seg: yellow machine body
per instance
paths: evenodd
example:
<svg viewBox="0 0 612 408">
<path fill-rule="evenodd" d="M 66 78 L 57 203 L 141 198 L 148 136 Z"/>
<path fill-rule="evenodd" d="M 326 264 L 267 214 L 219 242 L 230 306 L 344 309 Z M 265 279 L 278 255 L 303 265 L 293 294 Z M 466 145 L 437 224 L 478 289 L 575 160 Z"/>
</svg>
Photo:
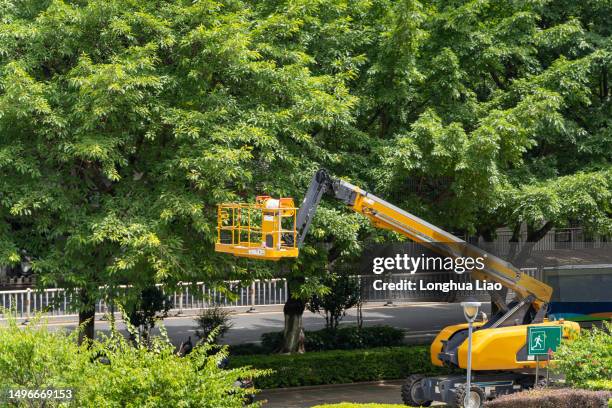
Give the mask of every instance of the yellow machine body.
<svg viewBox="0 0 612 408">
<path fill-rule="evenodd" d="M 579 323 L 568 321 L 546 321 L 542 323 L 536 324 L 509 326 L 476 330 L 485 323 L 480 322 L 474 323 L 472 351 L 472 369 L 476 371 L 509 370 L 524 370 L 535 369 L 537 362 L 533 359 L 528 358 L 525 350 L 520 351 L 526 347 L 527 327 L 562 325 L 562 339 L 568 339 L 580 331 Z M 443 346 L 443 342 L 448 340 L 459 331 L 467 329 L 467 323 L 445 327 L 437 336 L 430 347 L 431 363 L 437 366 L 443 366 L 443 362 L 438 358 Z M 457 350 L 459 367 L 465 369 L 467 366 L 468 344 L 466 340 Z M 546 358 L 541 358 L 540 367 L 546 367 Z"/>
<path fill-rule="evenodd" d="M 241 257 L 271 260 L 275 261 L 285 257 L 297 257 L 296 234 L 295 218 L 297 211 L 292 198 L 281 198 L 277 199 L 266 196 L 258 196 L 255 203 L 223 203 L 218 206 L 217 240 L 215 244 L 215 250 Z"/>
</svg>

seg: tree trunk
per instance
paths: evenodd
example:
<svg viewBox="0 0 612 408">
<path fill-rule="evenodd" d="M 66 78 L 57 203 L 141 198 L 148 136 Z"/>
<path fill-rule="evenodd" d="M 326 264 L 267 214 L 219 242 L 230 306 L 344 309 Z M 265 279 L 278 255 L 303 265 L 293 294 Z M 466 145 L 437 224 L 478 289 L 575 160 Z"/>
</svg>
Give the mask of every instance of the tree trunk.
<svg viewBox="0 0 612 408">
<path fill-rule="evenodd" d="M 289 290 L 288 298 L 283 309 L 285 321 L 283 336 L 283 341 L 279 353 L 304 353 L 304 342 L 303 321 L 302 319 L 305 308 L 305 302 L 300 299 L 293 298 Z"/>
<path fill-rule="evenodd" d="M 502 309 L 501 308 L 498 302 L 503 302 L 504 304 L 500 305 L 505 307 L 505 300 L 507 292 L 507 288 L 503 288 L 499 298 L 496 293 L 489 292 L 491 298 L 490 303 L 490 311 L 491 316 L 493 316 Z M 485 243 L 485 250 L 493 253 L 497 256 L 497 251 L 494 245 L 494 231 L 491 227 L 486 229 L 483 229 L 480 233 Z"/>
<path fill-rule="evenodd" d="M 509 241 L 510 246 L 509 251 L 505 259 L 509 261 L 509 262 L 513 262 L 520 245 L 520 235 L 522 223 L 517 223 L 514 227 L 512 236 Z"/>
<path fill-rule="evenodd" d="M 79 334 L 78 341 L 80 345 L 85 341 L 92 341 L 94 337 L 95 308 L 95 305 L 92 301 L 88 292 L 85 289 L 80 292 L 81 308 L 79 311 L 79 327 L 83 327 L 83 329 Z"/>
<path fill-rule="evenodd" d="M 515 257 L 512 261 L 512 263 L 519 267 L 524 267 L 527 261 L 531 255 L 533 247 L 553 228 L 554 224 L 550 220 L 543 225 L 543 226 L 538 229 L 530 225 L 527 226 L 528 233 L 527 234 L 527 240 L 524 244 L 520 251 Z"/>
</svg>

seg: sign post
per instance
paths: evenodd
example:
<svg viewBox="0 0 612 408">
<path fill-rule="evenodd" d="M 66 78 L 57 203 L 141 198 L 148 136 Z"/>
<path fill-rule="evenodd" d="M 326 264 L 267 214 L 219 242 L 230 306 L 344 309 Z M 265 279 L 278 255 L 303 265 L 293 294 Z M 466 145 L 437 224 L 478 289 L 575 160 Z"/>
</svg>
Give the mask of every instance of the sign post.
<svg viewBox="0 0 612 408">
<path fill-rule="evenodd" d="M 539 374 L 539 366 L 540 356 L 547 356 L 547 377 L 548 375 L 548 365 L 550 361 L 550 355 L 558 349 L 556 348 L 560 345 L 562 334 L 562 326 L 528 326 L 527 331 L 527 355 L 530 357 L 535 357 L 536 363 L 535 386 L 537 386 Z"/>
<path fill-rule="evenodd" d="M 552 358 L 553 353 L 552 349 L 549 349 L 547 354 L 547 358 L 546 377 L 546 386 L 548 386 L 549 382 L 549 371 L 550 361 Z"/>
</svg>

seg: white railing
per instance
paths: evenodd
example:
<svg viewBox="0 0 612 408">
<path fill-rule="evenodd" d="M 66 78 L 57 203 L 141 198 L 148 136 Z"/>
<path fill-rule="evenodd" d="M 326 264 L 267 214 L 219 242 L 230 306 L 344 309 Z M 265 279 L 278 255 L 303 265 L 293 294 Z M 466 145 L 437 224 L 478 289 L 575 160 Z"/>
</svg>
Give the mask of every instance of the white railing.
<svg viewBox="0 0 612 408">
<path fill-rule="evenodd" d="M 610 237 L 601 236 L 599 235 L 591 236 L 585 232 L 583 228 L 554 228 L 549 232 L 533 246 L 532 251 L 546 251 L 560 249 L 575 249 L 598 248 L 605 248 L 610 246 Z M 478 246 L 496 254 L 504 255 L 509 253 L 512 246 L 516 252 L 520 251 L 526 243 L 526 233 L 524 230 L 519 236 L 519 241 L 515 243 L 510 242 L 513 232 L 506 228 L 497 230 L 496 239 L 492 242 L 485 242 L 482 238 L 478 239 Z"/>
<path fill-rule="evenodd" d="M 222 307 L 252 307 L 266 305 L 284 304 L 287 296 L 287 288 L 285 279 L 272 279 L 263 281 L 257 280 L 247 286 L 240 286 L 240 282 L 236 281 L 227 282 L 227 286 L 232 293 L 225 293 L 209 287 L 202 282 L 194 284 L 181 284 L 178 289 L 167 295 L 172 305 L 169 312 L 179 314 L 187 310 L 195 310 L 204 309 L 214 305 Z M 0 306 L 5 312 L 10 311 L 16 318 L 29 318 L 38 313 L 42 313 L 47 316 L 59 317 L 74 316 L 78 314 L 74 301 L 75 293 L 64 289 L 53 288 L 38 290 L 27 289 L 23 290 L 0 291 Z M 95 306 L 96 314 L 105 314 L 113 311 L 108 299 L 100 299 Z M 126 290 L 126 286 L 119 286 L 117 291 Z M 6 317 L 0 311 L 0 320 Z"/>
</svg>

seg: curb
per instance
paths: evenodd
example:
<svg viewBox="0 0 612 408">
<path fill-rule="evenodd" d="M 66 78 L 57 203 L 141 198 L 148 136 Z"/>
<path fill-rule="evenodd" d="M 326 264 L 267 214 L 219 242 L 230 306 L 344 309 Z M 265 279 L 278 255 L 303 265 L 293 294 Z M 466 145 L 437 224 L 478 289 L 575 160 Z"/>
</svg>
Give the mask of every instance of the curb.
<svg viewBox="0 0 612 408">
<path fill-rule="evenodd" d="M 283 313 L 283 305 L 258 305 L 255 310 L 249 310 L 250 306 L 242 306 L 234 308 L 230 308 L 232 315 L 253 315 L 271 313 Z M 422 306 L 432 304 L 438 304 L 446 302 L 406 302 L 398 303 L 388 306 L 381 302 L 372 302 L 363 308 L 366 309 L 383 309 L 409 307 L 418 305 Z M 59 317 L 42 315 L 44 320 L 46 318 L 47 323 L 55 325 L 60 324 L 70 325 L 71 324 L 78 324 L 78 319 L 74 316 L 63 316 Z M 198 315 L 203 309 L 187 309 L 179 313 L 174 312 L 162 320 L 194 317 Z M 96 313 L 95 322 L 106 322 L 107 320 L 103 318 L 104 314 Z M 30 320 L 23 317 L 15 319 L 19 322 Z M 122 317 L 116 314 L 116 322 L 122 322 Z M 4 319 L 0 318 L 1 323 Z"/>
</svg>

